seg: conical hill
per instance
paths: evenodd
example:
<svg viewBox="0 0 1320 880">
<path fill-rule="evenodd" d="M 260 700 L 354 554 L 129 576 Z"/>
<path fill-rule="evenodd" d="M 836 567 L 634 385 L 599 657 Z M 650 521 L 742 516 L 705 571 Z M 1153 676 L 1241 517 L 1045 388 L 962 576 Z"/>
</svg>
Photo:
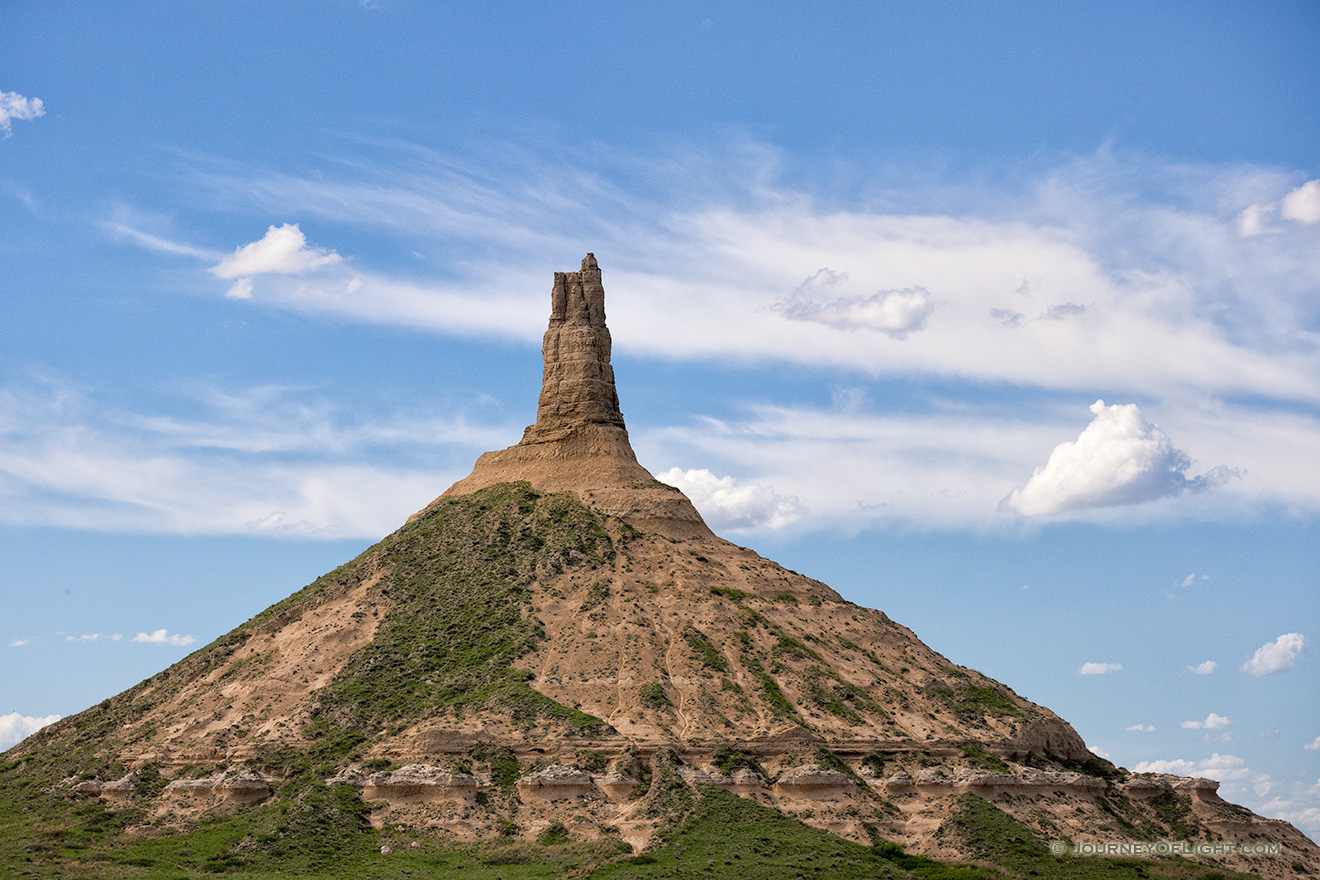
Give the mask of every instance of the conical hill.
<svg viewBox="0 0 1320 880">
<path fill-rule="evenodd" d="M 482 455 L 472 473 L 367 551 L 154 677 L 96 706 L 44 729 L 7 753 L 0 780 L 0 807 L 22 805 L 55 826 L 68 802 L 100 803 L 138 834 L 178 833 L 227 815 L 271 816 L 244 849 L 287 844 L 290 812 L 311 811 L 347 834 L 359 823 L 467 840 L 502 837 L 615 841 L 619 852 L 655 845 L 655 835 L 688 814 L 703 786 L 715 785 L 864 844 L 886 839 L 940 857 L 977 858 L 976 843 L 960 830 L 983 803 L 1034 841 L 1184 839 L 1281 842 L 1305 870 L 1320 871 L 1320 852 L 1294 828 L 1221 802 L 1211 781 L 1128 773 L 1094 757 L 1066 721 L 993 680 L 944 658 L 880 611 L 856 606 L 825 585 L 715 536 L 682 492 L 654 480 L 633 455 L 615 390 L 600 270 L 590 254 L 578 272 L 556 273 L 537 420 L 515 447 Z M 1272 877 L 1289 873 L 1278 860 L 1235 856 L 1215 863 Z"/>
</svg>

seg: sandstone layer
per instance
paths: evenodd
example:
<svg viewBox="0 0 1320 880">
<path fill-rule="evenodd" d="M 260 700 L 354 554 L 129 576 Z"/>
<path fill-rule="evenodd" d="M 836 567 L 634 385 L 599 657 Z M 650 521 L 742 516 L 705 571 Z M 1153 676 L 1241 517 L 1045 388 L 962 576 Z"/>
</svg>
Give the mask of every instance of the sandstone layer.
<svg viewBox="0 0 1320 880">
<path fill-rule="evenodd" d="M 41 730 L 10 753 L 12 773 L 79 756 L 60 783 L 64 795 L 143 807 L 157 826 L 181 827 L 227 810 L 260 809 L 309 784 L 361 795 L 375 827 L 410 827 L 463 841 L 513 835 L 530 841 L 557 824 L 584 840 L 614 835 L 641 850 L 668 818 L 657 791 L 717 786 L 858 842 L 893 840 L 918 853 L 965 860 L 950 821 L 963 798 L 982 797 L 1044 841 L 1187 836 L 1199 841 L 1281 842 L 1290 859 L 1213 858 L 1207 863 L 1275 878 L 1320 871 L 1320 850 L 1292 827 L 1221 801 L 1213 781 L 1129 773 L 1095 757 L 1066 721 L 994 680 L 939 654 L 881 611 L 857 606 L 824 584 L 714 535 L 682 492 L 655 481 L 633 455 L 615 387 L 600 268 L 589 254 L 578 272 L 555 273 L 538 416 L 517 445 L 479 457 L 473 472 L 368 551 L 135 688 Z"/>
</svg>

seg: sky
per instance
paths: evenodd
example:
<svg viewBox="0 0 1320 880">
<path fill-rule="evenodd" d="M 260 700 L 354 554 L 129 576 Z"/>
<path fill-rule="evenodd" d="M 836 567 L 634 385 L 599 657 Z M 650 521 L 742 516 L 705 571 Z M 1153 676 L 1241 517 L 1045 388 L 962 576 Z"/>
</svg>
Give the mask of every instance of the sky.
<svg viewBox="0 0 1320 880">
<path fill-rule="evenodd" d="M 980 670 L 1067 718 L 1093 749 L 1123 767 L 1219 778 L 1226 798 L 1320 834 L 1320 155 L 1320 6 L 1313 2 L 907 3 L 426 4 L 409 0 L 80 4 L 9 1 L 0 14 L 0 604 L 0 748 L 151 675 L 376 542 L 534 420 L 551 278 L 594 251 L 603 272 L 620 400 L 640 462 L 689 494 L 715 530 L 902 622 L 951 660 Z"/>
</svg>

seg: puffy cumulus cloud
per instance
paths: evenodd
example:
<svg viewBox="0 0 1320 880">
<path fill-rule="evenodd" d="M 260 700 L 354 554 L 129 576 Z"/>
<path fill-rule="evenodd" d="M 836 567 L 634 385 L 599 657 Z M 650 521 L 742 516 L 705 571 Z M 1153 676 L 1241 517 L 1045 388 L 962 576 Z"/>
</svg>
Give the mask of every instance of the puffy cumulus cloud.
<svg viewBox="0 0 1320 880">
<path fill-rule="evenodd" d="M 1135 765 L 1132 772 L 1143 773 L 1150 773 L 1180 775 L 1189 775 L 1197 769 L 1197 763 L 1183 759 L 1144 761 Z"/>
<path fill-rule="evenodd" d="M 1303 750 L 1312 751 L 1320 750 L 1320 736 L 1317 736 L 1314 740 L 1303 745 Z"/>
<path fill-rule="evenodd" d="M 1284 218 L 1308 224 L 1320 222 L 1320 179 L 1308 181 L 1287 194 L 1283 199 L 1280 206 L 1280 214 Z"/>
<path fill-rule="evenodd" d="M 1273 642 L 1266 644 L 1259 648 L 1249 660 L 1240 667 L 1240 671 L 1261 677 L 1277 674 L 1292 668 L 1304 654 L 1309 652 L 1309 646 L 1304 636 L 1299 633 L 1288 633 L 1280 636 Z"/>
<path fill-rule="evenodd" d="M 1276 797 L 1256 807 L 1255 812 L 1261 815 L 1286 821 L 1305 833 L 1313 839 L 1320 838 L 1320 794 L 1315 791 L 1320 785 L 1311 786 L 1311 791 L 1298 797 Z"/>
<path fill-rule="evenodd" d="M 159 644 L 180 647 L 186 647 L 197 641 L 193 635 L 169 634 L 166 629 L 160 629 L 150 633 L 140 632 L 130 640 L 134 642 L 152 644 Z"/>
<path fill-rule="evenodd" d="M 271 225 L 262 239 L 241 246 L 208 271 L 223 280 L 269 273 L 295 275 L 341 262 L 343 258 L 333 250 L 310 247 L 298 224 L 285 224 L 279 227 Z"/>
<path fill-rule="evenodd" d="M 1221 484 L 1237 473 L 1221 466 L 1191 479 L 1185 474 L 1192 461 L 1156 426 L 1149 423 L 1135 404 L 1106 406 L 1102 399 L 1089 408 L 1095 417 L 1076 439 L 1056 445 L 1045 465 L 1037 467 L 1025 485 L 1015 489 L 1000 502 L 999 509 L 1025 516 L 1049 515 L 1090 508 L 1142 503 L 1191 491 L 1201 491 Z"/>
<path fill-rule="evenodd" d="M 43 101 L 39 98 L 28 98 L 16 92 L 0 91 L 0 131 L 5 139 L 12 135 L 12 120 L 32 120 L 44 115 L 45 111 Z"/>
<path fill-rule="evenodd" d="M 1263 202 L 1250 205 L 1238 215 L 1237 226 L 1239 234 L 1243 239 L 1269 233 L 1283 233 L 1287 227 L 1270 222 L 1275 218 L 1306 224 L 1320 223 L 1320 180 L 1311 180 L 1290 191 L 1278 202 Z"/>
<path fill-rule="evenodd" d="M 1237 756 L 1214 753 L 1210 758 L 1196 762 L 1183 759 L 1144 761 L 1131 768 L 1138 773 L 1155 773 L 1188 776 L 1193 775 L 1202 776 L 1223 782 L 1245 779 L 1252 773 L 1245 765 L 1245 761 Z"/>
<path fill-rule="evenodd" d="M 1229 726 L 1233 722 L 1229 719 L 1211 712 L 1204 721 L 1198 721 L 1192 720 L 1182 722 L 1180 726 L 1185 729 L 1221 730 Z"/>
<path fill-rule="evenodd" d="M 1211 674 L 1217 669 L 1217 661 L 1209 660 L 1199 664 L 1187 666 L 1185 671 L 1198 675 L 1204 675 Z"/>
<path fill-rule="evenodd" d="M 1149 733 L 1157 731 L 1155 725 L 1148 725 L 1139 723 L 1125 728 L 1125 732 L 1138 732 Z"/>
<path fill-rule="evenodd" d="M 870 296 L 840 296 L 835 294 L 846 286 L 847 275 L 822 268 L 800 285 L 790 297 L 774 306 L 788 320 L 807 321 L 846 330 L 868 329 L 881 332 L 895 339 L 905 339 L 908 334 L 923 329 L 935 307 L 928 290 L 917 286 L 899 290 L 882 290 Z"/>
<path fill-rule="evenodd" d="M 1114 671 L 1121 671 L 1123 668 L 1121 664 L 1115 663 L 1085 662 L 1078 670 L 1078 675 L 1096 675 L 1105 674 Z"/>
<path fill-rule="evenodd" d="M 236 280 L 226 292 L 226 297 L 232 299 L 251 299 L 254 287 L 253 280 L 249 277 L 241 277 Z"/>
<path fill-rule="evenodd" d="M 24 716 L 15 712 L 0 716 L 0 752 L 5 751 L 41 728 L 59 720 L 63 716 L 53 715 L 40 717 L 36 716 Z"/>
<path fill-rule="evenodd" d="M 762 528 L 779 529 L 795 523 L 804 511 L 801 503 L 797 497 L 779 495 L 772 487 L 739 481 L 730 476 L 719 477 L 706 469 L 683 469 L 675 467 L 656 475 L 658 480 L 677 487 L 687 495 L 713 528 L 722 528 L 736 531 Z"/>
<path fill-rule="evenodd" d="M 288 516 L 282 511 L 275 511 L 266 516 L 246 522 L 247 529 L 257 533 L 293 536 L 332 536 L 338 534 L 339 530 L 336 526 L 320 526 L 305 520 L 290 521 Z"/>
<path fill-rule="evenodd" d="M 1239 235 L 1244 238 L 1248 238 L 1264 234 L 1278 232 L 1282 230 L 1271 225 L 1270 220 L 1278 211 L 1277 206 L 1265 204 L 1253 204 L 1241 211 L 1237 219 L 1237 230 Z"/>
</svg>

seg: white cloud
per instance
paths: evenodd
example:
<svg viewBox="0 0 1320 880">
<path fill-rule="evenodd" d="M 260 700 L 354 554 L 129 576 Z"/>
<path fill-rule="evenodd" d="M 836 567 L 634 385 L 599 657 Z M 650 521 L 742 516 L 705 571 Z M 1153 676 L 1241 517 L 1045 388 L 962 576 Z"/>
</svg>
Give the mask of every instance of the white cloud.
<svg viewBox="0 0 1320 880">
<path fill-rule="evenodd" d="M 30 643 L 30 639 L 14 639 L 9 642 L 9 647 L 21 647 Z"/>
<path fill-rule="evenodd" d="M 0 752 L 5 751 L 41 728 L 59 720 L 63 716 L 51 715 L 42 717 L 32 716 L 23 716 L 15 712 L 0 716 Z"/>
<path fill-rule="evenodd" d="M 133 642 L 155 644 L 162 644 L 174 646 L 189 646 L 197 640 L 191 635 L 169 634 L 166 629 L 160 629 L 150 633 L 140 632 L 130 640 Z"/>
<path fill-rule="evenodd" d="M 1317 736 L 1314 740 L 1303 745 L 1303 749 L 1310 751 L 1320 750 L 1320 736 Z"/>
<path fill-rule="evenodd" d="M 89 634 L 82 634 L 77 636 L 71 635 L 66 636 L 66 641 L 76 641 L 91 642 L 96 641 L 101 637 L 101 633 L 91 633 Z"/>
<path fill-rule="evenodd" d="M 236 280 L 225 293 L 226 297 L 233 299 L 251 299 L 254 287 L 253 280 L 249 277 L 241 277 Z"/>
<path fill-rule="evenodd" d="M 279 227 L 271 225 L 262 239 L 241 246 L 208 271 L 222 279 L 228 279 L 271 273 L 296 275 L 341 262 L 343 257 L 332 250 L 308 247 L 306 239 L 298 224 L 285 224 Z"/>
<path fill-rule="evenodd" d="M 1217 661 L 1209 660 L 1196 665 L 1187 667 L 1185 671 L 1198 675 L 1204 675 L 1211 674 L 1217 669 Z"/>
<path fill-rule="evenodd" d="M 1304 653 L 1310 651 L 1304 635 L 1297 633 L 1288 633 L 1280 636 L 1273 642 L 1265 644 L 1255 652 L 1251 659 L 1241 666 L 1240 671 L 1250 673 L 1258 677 L 1262 677 L 1280 673 L 1292 668 Z"/>
<path fill-rule="evenodd" d="M 1086 745 L 1088 751 L 1104 759 L 1109 760 L 1112 756 L 1108 753 L 1093 746 Z"/>
<path fill-rule="evenodd" d="M 1196 763 L 1183 759 L 1174 759 L 1172 760 L 1160 760 L 1139 762 L 1132 770 L 1137 773 L 1150 773 L 1180 775 L 1189 775 L 1198 769 Z"/>
<path fill-rule="evenodd" d="M 1150 733 L 1156 731 L 1156 727 L 1152 725 L 1146 725 L 1139 723 L 1125 728 L 1125 732 L 1139 732 Z"/>
<path fill-rule="evenodd" d="M 1247 778 L 1251 773 L 1242 759 L 1235 756 L 1214 753 L 1210 758 L 1197 762 L 1182 759 L 1147 761 L 1140 762 L 1132 770 L 1138 773 L 1155 773 L 1185 776 L 1196 775 L 1221 781 L 1233 781 Z"/>
<path fill-rule="evenodd" d="M 812 194 L 785 187 L 777 177 L 786 159 L 763 145 L 736 144 L 713 165 L 711 154 L 654 157 L 593 152 L 590 168 L 542 158 L 546 153 L 510 148 L 495 167 L 486 148 L 479 163 L 415 148 L 394 163 L 377 153 L 341 177 L 304 178 L 233 166 L 195 181 L 218 208 L 276 211 L 386 229 L 433 252 L 440 246 L 472 256 L 450 266 L 459 276 L 416 282 L 363 273 L 360 293 L 346 299 L 341 283 L 300 285 L 278 278 L 262 293 L 267 306 L 461 333 L 540 338 L 546 270 L 590 240 L 606 272 L 612 330 L 618 350 L 674 358 L 765 359 L 859 370 L 874 375 L 925 375 L 1057 389 L 1106 388 L 1158 398 L 1177 389 L 1218 395 L 1246 389 L 1272 398 L 1320 396 L 1316 351 L 1296 344 L 1295 327 L 1309 325 L 1320 271 L 1306 242 L 1289 235 L 1243 241 L 1222 218 L 1224 200 L 1278 187 L 1286 175 L 1265 168 L 1162 166 L 1099 157 L 1059 167 L 1009 193 L 967 187 L 892 189 L 884 210 L 865 204 L 822 209 Z M 807 298 L 818 305 L 868 298 L 877 291 L 928 290 L 938 302 L 935 320 L 900 346 L 877 345 L 874 335 L 815 321 L 786 321 L 775 305 L 822 266 L 847 268 L 847 293 L 836 279 Z M 1030 320 L 1008 332 L 987 311 L 1059 316 L 1080 302 L 1087 310 L 1071 320 Z M 1164 202 L 1149 200 L 1150 179 L 1166 182 Z M 917 213 L 936 203 L 951 206 L 947 213 Z M 518 321 L 525 309 L 538 320 Z M 611 184 L 627 178 L 629 191 Z"/>
<path fill-rule="evenodd" d="M 1183 721 L 1180 726 L 1185 729 L 1223 730 L 1233 722 L 1229 719 L 1211 712 L 1204 721 Z"/>
<path fill-rule="evenodd" d="M 1288 193 L 1281 202 L 1280 213 L 1283 218 L 1309 224 L 1320 222 L 1320 180 L 1310 180 Z"/>
<path fill-rule="evenodd" d="M 1185 453 L 1175 448 L 1166 433 L 1145 420 L 1136 404 L 1106 406 L 1100 399 L 1089 408 L 1095 417 L 1076 439 L 1056 445 L 1046 464 L 1037 468 L 1025 486 L 1015 489 L 1000 502 L 1000 509 L 1028 516 L 1055 514 L 1080 509 L 1146 502 L 1186 492 L 1207 489 L 1226 481 L 1230 472 L 1221 467 L 1191 479 L 1185 475 L 1192 462 Z"/>
<path fill-rule="evenodd" d="M 103 405 L 68 385 L 48 381 L 0 389 L 0 522 L 120 531 L 198 534 L 260 534 L 275 537 L 369 537 L 377 540 L 467 472 L 478 453 L 515 442 L 520 426 L 476 423 L 461 409 L 448 414 L 413 411 L 365 419 L 296 388 L 262 387 L 233 391 L 204 388 L 193 391 L 178 409 L 194 412 L 193 418 L 134 413 Z M 505 418 L 502 410 L 490 401 L 470 404 L 476 414 Z"/>
<path fill-rule="evenodd" d="M 1198 576 L 1194 573 L 1185 577 L 1181 583 L 1181 586 L 1185 588 L 1193 586 L 1197 580 Z M 1204 581 L 1210 579 L 1208 574 L 1199 575 L 1199 580 Z"/>
<path fill-rule="evenodd" d="M 1238 215 L 1237 226 L 1240 237 L 1247 238 L 1269 233 L 1280 232 L 1279 228 L 1270 225 L 1269 219 L 1277 213 L 1277 206 L 1266 204 L 1252 204 L 1245 209 Z"/>
<path fill-rule="evenodd" d="M 1311 180 L 1288 192 L 1280 202 L 1266 202 L 1251 204 L 1238 215 L 1238 233 L 1244 238 L 1270 233 L 1281 233 L 1285 231 L 1284 227 L 1271 224 L 1271 219 L 1277 217 L 1305 224 L 1320 223 L 1320 180 Z"/>
<path fill-rule="evenodd" d="M 778 495 L 772 487 L 743 482 L 730 476 L 720 477 L 705 469 L 683 469 L 675 467 L 655 475 L 658 480 L 677 487 L 686 494 L 716 532 L 722 528 L 734 531 L 763 528 L 780 529 L 792 524 L 803 514 L 803 507 L 796 497 Z"/>
<path fill-rule="evenodd" d="M 44 104 L 40 98 L 27 98 L 16 92 L 0 91 L 0 131 L 6 139 L 12 134 L 12 120 L 32 120 L 44 115 Z"/>
<path fill-rule="evenodd" d="M 319 526 L 306 520 L 290 521 L 283 511 L 274 511 L 266 516 L 246 522 L 246 527 L 250 530 L 257 533 L 293 536 L 314 536 L 318 535 L 331 536 L 338 534 L 339 530 L 336 526 Z"/>
<path fill-rule="evenodd" d="M 1109 672 L 1122 670 L 1122 665 L 1118 663 L 1085 662 L 1078 670 L 1078 675 L 1096 675 L 1105 674 Z"/>
<path fill-rule="evenodd" d="M 808 321 L 844 330 L 868 329 L 882 332 L 895 339 L 905 339 L 908 334 L 923 329 L 934 308 L 929 292 L 923 287 L 916 286 L 900 290 L 882 290 L 870 296 L 840 296 L 835 293 L 846 285 L 847 276 L 823 267 L 803 283 L 785 300 L 776 304 L 775 309 L 789 320 Z"/>
</svg>

